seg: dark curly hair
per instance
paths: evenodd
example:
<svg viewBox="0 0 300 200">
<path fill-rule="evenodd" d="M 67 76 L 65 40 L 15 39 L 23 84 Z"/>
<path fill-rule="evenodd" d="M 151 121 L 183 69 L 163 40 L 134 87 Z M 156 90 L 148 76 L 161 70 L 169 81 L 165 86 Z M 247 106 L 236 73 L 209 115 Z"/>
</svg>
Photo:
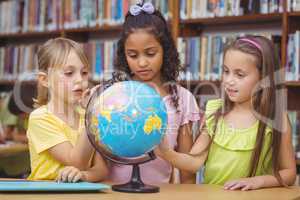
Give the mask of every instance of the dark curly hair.
<svg viewBox="0 0 300 200">
<path fill-rule="evenodd" d="M 163 50 L 163 62 L 161 71 L 163 83 L 168 85 L 168 91 L 171 96 L 173 104 L 177 110 L 178 106 L 178 93 L 176 83 L 177 78 L 181 69 L 179 57 L 176 47 L 167 23 L 160 11 L 156 10 L 153 14 L 148 14 L 143 11 L 138 15 L 134 16 L 129 12 L 127 13 L 120 38 L 117 44 L 117 53 L 115 57 L 114 63 L 115 71 L 113 74 L 112 82 L 127 80 L 131 78 L 132 74 L 128 65 L 127 60 L 125 54 L 125 43 L 129 35 L 138 29 L 143 29 L 150 33 L 154 35 L 157 40 L 161 45 Z"/>
</svg>

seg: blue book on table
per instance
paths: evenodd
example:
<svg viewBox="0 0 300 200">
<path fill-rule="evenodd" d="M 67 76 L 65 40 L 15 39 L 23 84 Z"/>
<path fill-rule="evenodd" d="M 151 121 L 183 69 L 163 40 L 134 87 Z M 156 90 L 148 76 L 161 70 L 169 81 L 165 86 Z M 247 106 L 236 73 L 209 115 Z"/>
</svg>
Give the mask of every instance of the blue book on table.
<svg viewBox="0 0 300 200">
<path fill-rule="evenodd" d="M 64 183 L 60 182 L 60 183 L 52 181 L 10 181 L 4 180 L 6 181 L 0 181 L 0 191 L 8 191 L 6 192 L 13 191 L 26 191 L 30 192 L 39 191 L 43 191 L 47 192 L 54 191 L 72 191 L 76 192 L 85 191 L 98 191 L 106 189 L 110 189 L 110 186 L 105 184 L 99 183 L 80 182 L 74 183 Z"/>
</svg>

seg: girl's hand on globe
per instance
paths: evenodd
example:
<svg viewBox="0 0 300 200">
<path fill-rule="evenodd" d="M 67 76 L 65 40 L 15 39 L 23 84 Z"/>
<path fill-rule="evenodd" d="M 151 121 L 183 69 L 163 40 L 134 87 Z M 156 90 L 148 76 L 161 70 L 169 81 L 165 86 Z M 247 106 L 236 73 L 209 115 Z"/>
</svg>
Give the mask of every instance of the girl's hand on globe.
<svg viewBox="0 0 300 200">
<path fill-rule="evenodd" d="M 80 106 L 85 109 L 86 108 L 89 101 L 92 95 L 100 86 L 101 85 L 97 85 L 95 86 L 91 89 L 88 88 L 88 89 L 83 92 L 82 97 L 79 103 L 80 103 Z"/>
<path fill-rule="evenodd" d="M 67 166 L 65 167 L 59 171 L 58 175 L 56 179 L 57 182 L 78 182 L 80 180 L 84 180 L 84 173 L 78 169 L 72 166 Z"/>
<path fill-rule="evenodd" d="M 159 156 L 160 157 L 164 158 L 166 153 L 172 149 L 169 147 L 169 143 L 167 135 L 165 135 L 162 140 L 161 142 L 154 150 L 155 155 Z"/>
</svg>

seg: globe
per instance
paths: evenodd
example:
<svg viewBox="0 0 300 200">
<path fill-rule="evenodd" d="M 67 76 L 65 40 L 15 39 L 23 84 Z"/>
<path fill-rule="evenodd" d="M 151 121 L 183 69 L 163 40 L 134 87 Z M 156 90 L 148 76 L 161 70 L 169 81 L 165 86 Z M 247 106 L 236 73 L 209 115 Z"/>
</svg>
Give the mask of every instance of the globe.
<svg viewBox="0 0 300 200">
<path fill-rule="evenodd" d="M 86 111 L 85 122 L 89 139 L 97 151 L 110 160 L 120 164 L 133 165 L 132 180 L 128 183 L 111 187 L 115 190 L 123 192 L 157 192 L 158 188 L 154 186 L 146 185 L 141 181 L 138 165 L 149 161 L 156 158 L 152 151 L 161 141 L 166 131 L 167 125 L 167 114 L 165 105 L 161 97 L 154 88 L 144 83 L 133 81 L 124 81 L 115 83 L 108 87 L 104 85 L 98 88 L 89 101 Z"/>
</svg>

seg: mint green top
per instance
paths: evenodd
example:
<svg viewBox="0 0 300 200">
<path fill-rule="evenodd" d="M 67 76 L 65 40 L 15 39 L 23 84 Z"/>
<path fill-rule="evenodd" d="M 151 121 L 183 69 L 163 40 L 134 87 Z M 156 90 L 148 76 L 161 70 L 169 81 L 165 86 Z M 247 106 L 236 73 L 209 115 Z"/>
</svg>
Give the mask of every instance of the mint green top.
<svg viewBox="0 0 300 200">
<path fill-rule="evenodd" d="M 10 93 L 1 100 L 0 111 L 0 123 L 5 126 L 15 126 L 17 124 L 18 118 L 18 117 L 12 114 L 8 109 L 8 104 L 11 94 L 12 93 Z"/>
<path fill-rule="evenodd" d="M 222 116 L 220 117 L 218 122 L 215 137 L 214 135 L 214 140 L 209 150 L 209 154 L 205 164 L 204 177 L 204 183 L 209 184 L 215 184 L 222 185 L 226 182 L 235 179 L 247 177 L 249 172 L 251 156 L 255 146 L 256 138 L 258 127 L 258 120 L 255 124 L 248 128 L 242 129 L 235 129 L 227 125 Z M 256 174 L 257 175 L 272 174 L 272 162 L 271 149 L 267 152 L 271 143 L 272 131 L 268 126 L 265 133 L 264 143 Z M 205 113 L 207 131 L 210 136 L 213 135 L 215 119 L 214 118 L 214 114 L 222 105 L 222 99 L 217 99 L 208 101 Z M 265 159 L 263 164 L 264 157 Z"/>
</svg>

